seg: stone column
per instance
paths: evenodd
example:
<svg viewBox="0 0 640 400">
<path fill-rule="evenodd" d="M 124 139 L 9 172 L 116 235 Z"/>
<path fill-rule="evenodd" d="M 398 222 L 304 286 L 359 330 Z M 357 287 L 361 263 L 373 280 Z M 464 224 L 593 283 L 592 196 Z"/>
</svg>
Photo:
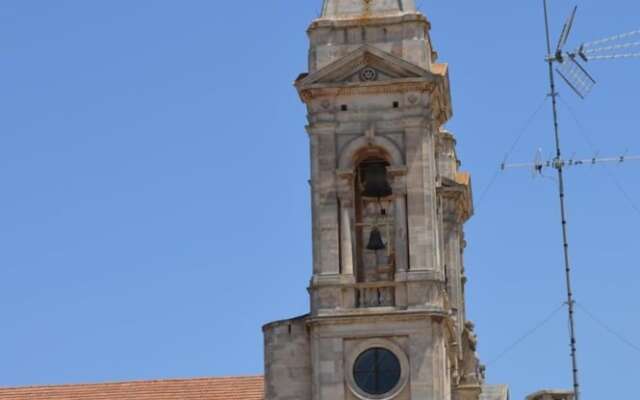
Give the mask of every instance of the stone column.
<svg viewBox="0 0 640 400">
<path fill-rule="evenodd" d="M 451 306 L 455 310 L 456 323 L 458 327 L 458 332 L 462 332 L 464 325 L 464 319 L 461 308 L 464 301 L 462 293 L 461 253 L 462 249 L 460 247 L 461 239 L 460 234 L 462 221 L 460 221 L 456 201 L 445 194 L 442 198 L 443 209 L 444 253 L 444 263 L 448 279 L 448 285 L 447 290 L 449 294 Z"/>
<path fill-rule="evenodd" d="M 353 228 L 355 224 L 354 195 L 354 188 L 353 184 L 354 174 L 352 170 L 342 171 L 337 171 L 337 190 L 339 199 L 340 213 L 340 281 L 343 284 L 352 284 L 356 282 L 355 273 L 354 245 L 355 232 Z M 349 308 L 356 307 L 357 290 L 353 287 L 346 287 L 342 292 L 342 307 Z"/>
<path fill-rule="evenodd" d="M 353 199 L 353 171 L 338 171 L 338 194 L 340 202 L 341 211 L 340 226 L 340 233 L 341 275 L 349 277 L 354 275 L 354 259 L 353 254 L 354 246 L 352 225 L 353 219 L 352 217 L 354 204 Z"/>
<path fill-rule="evenodd" d="M 465 271 L 464 252 L 467 246 L 467 242 L 466 242 L 464 233 L 462 230 L 460 236 L 459 248 L 460 250 L 458 254 L 460 262 L 460 283 L 461 299 L 461 303 L 459 312 L 462 320 L 466 321 L 466 309 L 465 288 L 467 281 L 467 279 Z"/>
<path fill-rule="evenodd" d="M 405 307 L 408 305 L 407 288 L 405 283 L 407 279 L 408 261 L 409 257 L 408 252 L 408 242 L 406 204 L 406 167 L 400 171 L 396 170 L 389 171 L 394 177 L 392 185 L 394 196 L 394 219 L 395 241 L 395 264 L 396 268 L 395 275 L 395 281 L 402 284 L 396 285 L 395 292 L 396 305 L 400 307 Z"/>
<path fill-rule="evenodd" d="M 319 180 L 319 170 L 316 158 L 316 154 L 318 153 L 318 137 L 311 134 L 311 130 L 309 128 L 310 152 L 310 177 L 309 181 L 311 205 L 312 229 L 312 251 L 313 273 L 314 276 L 320 274 L 321 270 L 321 264 L 319 256 L 320 249 L 319 242 L 319 230 L 317 225 L 318 217 L 318 213 L 319 197 L 316 190 L 316 185 Z"/>
<path fill-rule="evenodd" d="M 395 249 L 395 259 L 396 273 L 405 273 L 408 269 L 407 223 L 406 208 L 406 183 L 404 174 L 402 175 L 396 175 L 393 181 L 394 209 Z"/>
<path fill-rule="evenodd" d="M 317 276 L 332 276 L 339 275 L 340 262 L 339 257 L 339 229 L 338 222 L 339 218 L 338 201 L 336 190 L 336 124 L 330 123 L 322 123 L 308 127 L 312 146 L 312 177 L 314 222 L 314 270 Z"/>
<path fill-rule="evenodd" d="M 416 118 L 406 121 L 405 127 L 407 154 L 407 204 L 410 253 L 409 271 L 429 271 L 433 272 L 437 270 L 438 250 L 436 195 L 436 176 L 434 135 L 429 126 L 423 118 Z"/>
<path fill-rule="evenodd" d="M 456 311 L 456 318 L 459 331 L 461 331 L 464 324 L 464 317 L 462 308 L 464 301 L 462 291 L 461 261 L 460 259 L 461 251 L 460 244 L 459 227 L 452 225 L 450 225 L 447 230 L 446 236 L 447 246 L 447 251 L 449 258 L 447 265 L 449 269 L 449 287 L 451 302 Z"/>
<path fill-rule="evenodd" d="M 449 280 L 447 289 L 450 299 L 451 307 L 456 309 L 456 318 L 459 332 L 462 332 L 465 324 L 464 305 L 465 304 L 464 295 L 463 259 L 462 258 L 464 242 L 463 224 L 469 216 L 470 211 L 465 203 L 465 194 L 467 190 L 464 186 L 448 183 L 448 185 L 441 187 L 438 192 L 442 203 L 443 213 L 444 264 L 446 265 Z"/>
<path fill-rule="evenodd" d="M 348 208 L 342 206 L 341 225 L 341 274 L 343 275 L 354 276 L 353 250 L 353 245 L 351 225 L 351 214 Z"/>
</svg>

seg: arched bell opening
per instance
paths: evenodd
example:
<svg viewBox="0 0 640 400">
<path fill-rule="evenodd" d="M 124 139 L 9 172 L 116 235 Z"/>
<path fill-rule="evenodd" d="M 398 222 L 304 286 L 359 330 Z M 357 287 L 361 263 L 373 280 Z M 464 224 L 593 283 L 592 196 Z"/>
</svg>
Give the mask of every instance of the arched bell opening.
<svg viewBox="0 0 640 400">
<path fill-rule="evenodd" d="M 394 196 L 392 186 L 392 178 L 389 172 L 390 163 L 388 155 L 382 149 L 374 148 L 370 148 L 358 154 L 356 161 L 354 185 L 355 225 L 356 244 L 355 248 L 356 277 L 359 282 L 371 282 L 392 281 L 395 273 L 395 245 Z"/>
</svg>

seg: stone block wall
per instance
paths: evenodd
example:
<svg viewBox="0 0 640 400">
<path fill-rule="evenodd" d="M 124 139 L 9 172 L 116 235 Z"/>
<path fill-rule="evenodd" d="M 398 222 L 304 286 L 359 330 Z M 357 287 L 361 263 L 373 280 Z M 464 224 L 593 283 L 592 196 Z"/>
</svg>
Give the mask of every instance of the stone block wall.
<svg viewBox="0 0 640 400">
<path fill-rule="evenodd" d="M 310 44 L 309 61 L 309 72 L 314 72 L 344 57 L 351 52 L 366 44 L 372 45 L 388 53 L 412 63 L 425 69 L 430 70 L 434 57 L 429 34 L 430 25 L 425 17 L 417 13 L 411 13 L 396 17 L 368 19 L 365 24 L 361 19 L 333 20 L 316 20 L 309 29 Z"/>
<path fill-rule="evenodd" d="M 264 326 L 265 388 L 265 400 L 311 400 L 311 391 L 312 387 L 311 376 L 311 365 L 309 339 L 304 317 L 276 322 Z"/>
</svg>

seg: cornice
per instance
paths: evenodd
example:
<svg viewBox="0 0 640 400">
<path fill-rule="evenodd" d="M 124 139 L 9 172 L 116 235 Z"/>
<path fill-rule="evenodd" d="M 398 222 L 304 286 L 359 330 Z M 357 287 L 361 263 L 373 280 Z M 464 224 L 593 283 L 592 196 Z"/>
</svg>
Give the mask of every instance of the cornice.
<svg viewBox="0 0 640 400">
<path fill-rule="evenodd" d="M 306 103 L 314 99 L 324 97 L 333 97 L 343 95 L 377 94 L 400 93 L 412 91 L 417 91 L 433 93 L 436 85 L 433 81 L 426 81 L 422 78 L 410 78 L 399 80 L 387 81 L 364 84 L 355 83 L 312 85 L 308 87 L 300 89 L 299 93 L 302 101 Z"/>
<path fill-rule="evenodd" d="M 351 324 L 361 322 L 371 323 L 371 317 L 377 317 L 385 321 L 393 320 L 412 321 L 430 319 L 435 318 L 440 319 L 451 318 L 450 313 L 446 310 L 440 307 L 416 309 L 400 309 L 392 307 L 380 307 L 378 308 L 341 310 L 334 314 L 313 315 L 306 318 L 306 325 L 324 325 Z"/>
<path fill-rule="evenodd" d="M 372 15 L 341 17 L 330 17 L 320 18 L 313 21 L 308 28 L 307 32 L 317 29 L 327 28 L 331 29 L 378 25 L 388 25 L 409 22 L 420 22 L 425 24 L 427 29 L 431 29 L 431 25 L 427 18 L 422 14 L 418 12 L 410 12 L 399 15 L 394 13 L 371 16 Z"/>
</svg>

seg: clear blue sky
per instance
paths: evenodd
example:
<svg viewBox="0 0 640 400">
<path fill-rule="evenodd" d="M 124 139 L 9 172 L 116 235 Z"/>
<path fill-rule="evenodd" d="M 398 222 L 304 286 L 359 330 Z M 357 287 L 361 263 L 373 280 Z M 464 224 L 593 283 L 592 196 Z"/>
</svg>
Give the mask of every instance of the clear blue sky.
<svg viewBox="0 0 640 400">
<path fill-rule="evenodd" d="M 291 83 L 306 68 L 306 27 L 320 7 L 320 1 L 82 0 L 3 0 L 0 5 L 0 294 L 0 386 L 262 373 L 262 323 L 304 313 L 309 307 L 305 288 L 311 273 L 307 138 L 304 111 Z M 436 1 L 424 0 L 421 7 L 433 23 L 432 36 L 441 61 L 450 63 L 455 117 L 447 127 L 457 134 L 463 168 L 473 174 L 476 203 L 519 131 L 547 93 L 541 1 Z M 480 336 L 480 354 L 487 363 L 562 303 L 564 294 L 555 181 L 531 178 L 529 171 L 510 171 L 498 177 L 467 227 L 468 308 Z M 606 169 L 586 167 L 568 171 L 570 235 L 578 301 L 629 340 L 640 343 L 638 243 L 639 214 L 629 200 L 640 205 L 640 163 Z M 587 101 L 580 101 L 562 85 L 561 92 L 601 155 L 640 152 L 638 100 L 640 59 L 589 65 L 599 84 Z M 502 359 L 488 366 L 489 382 L 510 384 L 515 400 L 540 387 L 570 386 L 566 318 L 563 312 Z M 627 398 L 637 377 L 637 354 L 579 311 L 577 315 L 584 399 Z M 583 1 L 571 45 L 640 27 L 640 3 L 631 0 Z M 513 153 L 511 161 L 530 161 L 539 146 L 545 155 L 553 152 L 548 102 Z M 565 153 L 591 157 L 593 153 L 564 105 L 560 108 Z M 551 1 L 555 34 L 572 3 Z M 627 191 L 628 199 L 622 195 L 610 175 Z"/>
</svg>

